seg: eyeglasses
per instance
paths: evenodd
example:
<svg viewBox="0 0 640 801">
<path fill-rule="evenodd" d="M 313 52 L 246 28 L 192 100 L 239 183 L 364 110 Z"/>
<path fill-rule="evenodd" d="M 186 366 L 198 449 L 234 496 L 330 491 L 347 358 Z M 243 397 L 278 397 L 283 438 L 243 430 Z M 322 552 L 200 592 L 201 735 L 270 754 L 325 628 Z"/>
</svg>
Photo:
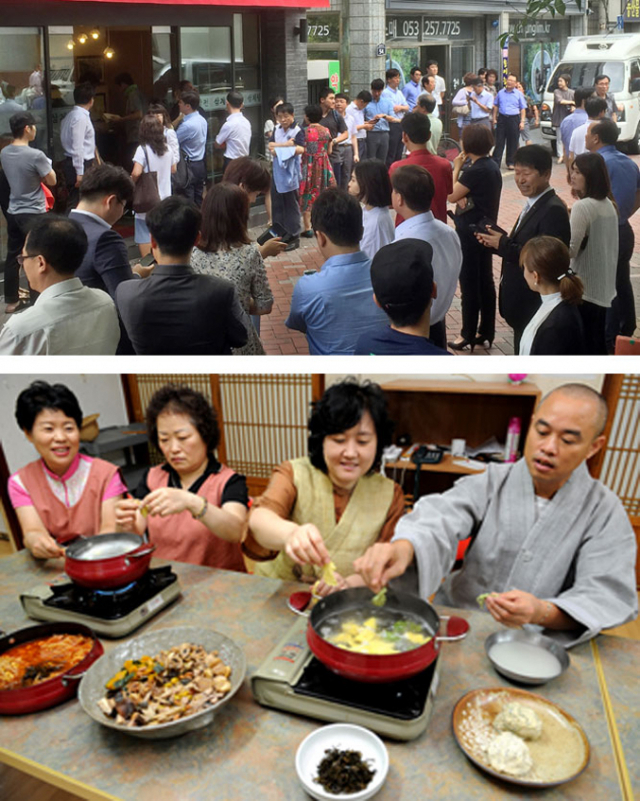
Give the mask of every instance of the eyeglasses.
<svg viewBox="0 0 640 801">
<path fill-rule="evenodd" d="M 17 260 L 19 267 L 23 267 L 25 260 L 30 258 L 34 258 L 42 254 L 28 254 L 26 255 L 19 255 L 17 256 Z"/>
</svg>

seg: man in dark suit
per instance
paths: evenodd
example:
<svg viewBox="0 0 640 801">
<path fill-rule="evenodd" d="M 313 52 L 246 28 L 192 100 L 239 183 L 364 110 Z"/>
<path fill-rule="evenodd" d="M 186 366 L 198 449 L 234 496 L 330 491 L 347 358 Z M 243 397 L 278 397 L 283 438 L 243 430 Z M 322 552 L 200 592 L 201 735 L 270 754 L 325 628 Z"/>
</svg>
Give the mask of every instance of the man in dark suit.
<svg viewBox="0 0 640 801">
<path fill-rule="evenodd" d="M 145 281 L 130 280 L 122 282 L 116 290 L 116 304 L 136 354 L 143 355 L 212 355 L 231 354 L 231 347 L 240 347 L 247 342 L 250 321 L 241 306 L 235 286 L 224 279 L 194 273 L 190 266 L 191 252 L 199 236 L 201 215 L 197 207 L 185 198 L 174 196 L 165 199 L 147 214 L 146 220 L 151 236 L 152 251 L 157 263 L 152 275 Z"/>
<path fill-rule="evenodd" d="M 114 299 L 117 286 L 123 281 L 131 279 L 135 276 L 146 277 L 152 270 L 138 264 L 131 268 L 124 238 L 111 227 L 122 217 L 126 205 L 133 200 L 134 184 L 128 173 L 123 168 L 104 163 L 89 170 L 80 185 L 80 201 L 76 209 L 70 212 L 69 217 L 79 223 L 87 235 L 88 250 L 76 275 L 85 286 L 102 289 Z"/>
<path fill-rule="evenodd" d="M 515 181 L 526 202 L 509 236 L 489 228 L 487 233 L 477 234 L 477 238 L 487 247 L 494 249 L 503 259 L 499 293 L 499 312 L 514 331 L 514 353 L 518 353 L 522 333 L 540 305 L 540 295 L 529 289 L 519 263 L 520 253 L 525 243 L 534 237 L 544 235 L 556 237 L 569 246 L 570 242 L 570 223 L 566 205 L 550 186 L 552 155 L 540 145 L 528 145 L 517 150 L 515 157 Z"/>
</svg>

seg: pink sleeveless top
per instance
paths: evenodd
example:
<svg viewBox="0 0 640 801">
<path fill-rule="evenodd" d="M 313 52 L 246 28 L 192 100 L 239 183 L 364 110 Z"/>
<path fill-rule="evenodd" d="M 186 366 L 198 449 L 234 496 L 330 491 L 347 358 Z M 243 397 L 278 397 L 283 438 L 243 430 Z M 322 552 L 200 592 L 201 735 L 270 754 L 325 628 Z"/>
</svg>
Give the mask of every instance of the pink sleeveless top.
<svg viewBox="0 0 640 801">
<path fill-rule="evenodd" d="M 49 486 L 41 460 L 33 461 L 17 472 L 30 495 L 34 506 L 47 530 L 58 543 L 64 543 L 78 536 L 91 536 L 99 533 L 101 522 L 101 509 L 104 495 L 111 481 L 118 472 L 118 466 L 97 458 L 92 461 L 86 485 L 78 502 L 68 508 L 56 497 Z"/>
<path fill-rule="evenodd" d="M 213 567 L 246 572 L 240 544 L 228 542 L 216 536 L 200 521 L 193 519 L 190 512 L 186 511 L 163 518 L 156 516 L 147 517 L 149 539 L 156 547 L 155 556 L 166 559 Z M 207 499 L 210 505 L 220 507 L 224 486 L 234 473 L 229 467 L 221 465 L 219 472 L 208 476 L 196 494 Z M 150 491 L 168 486 L 169 473 L 160 466 L 151 467 L 147 475 L 147 485 Z"/>
</svg>

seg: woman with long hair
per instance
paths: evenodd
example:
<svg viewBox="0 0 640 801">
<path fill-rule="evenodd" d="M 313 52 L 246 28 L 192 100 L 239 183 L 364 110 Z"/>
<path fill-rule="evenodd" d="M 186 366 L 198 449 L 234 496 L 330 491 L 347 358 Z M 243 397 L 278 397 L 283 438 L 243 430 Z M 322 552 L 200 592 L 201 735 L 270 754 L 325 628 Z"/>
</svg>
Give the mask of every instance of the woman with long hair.
<svg viewBox="0 0 640 801">
<path fill-rule="evenodd" d="M 249 195 L 237 185 L 225 181 L 213 186 L 206 194 L 202 208 L 202 224 L 200 240 L 192 252 L 191 265 L 194 271 L 198 273 L 218 276 L 228 280 L 236 286 L 240 301 L 247 314 L 259 316 L 272 313 L 273 297 L 267 277 L 264 262 L 256 244 L 250 241 L 247 230 L 249 213 Z M 265 352 L 257 332 L 252 325 L 246 345 L 233 351 L 239 355 L 264 355 Z"/>
<path fill-rule="evenodd" d="M 559 131 L 562 121 L 572 112 L 575 105 L 574 100 L 574 90 L 570 89 L 571 76 L 565 73 L 560 75 L 557 80 L 557 87 L 554 91 L 554 103 L 552 117 L 552 126 L 557 131 L 556 140 L 558 163 L 564 162 L 564 149 L 561 136 L 559 135 Z"/>
<path fill-rule="evenodd" d="M 380 159 L 369 159 L 355 164 L 354 170 L 348 186 L 349 193 L 355 196 L 363 206 L 363 234 L 360 244 L 360 248 L 371 260 L 380 248 L 394 241 L 395 233 L 394 225 L 390 212 L 392 186 L 386 166 Z"/>
<path fill-rule="evenodd" d="M 248 156 L 244 156 L 231 161 L 224 172 L 223 181 L 238 185 L 247 193 L 250 205 L 254 203 L 259 195 L 269 196 L 271 184 L 271 176 L 265 164 Z M 263 259 L 277 255 L 286 249 L 287 245 L 278 236 L 268 240 L 262 245 L 256 245 Z"/>
<path fill-rule="evenodd" d="M 165 106 L 159 103 L 155 103 L 149 105 L 148 113 L 156 116 L 163 126 L 163 132 L 169 148 L 172 154 L 174 164 L 178 163 L 180 159 L 180 149 L 178 140 L 168 111 Z"/>
<path fill-rule="evenodd" d="M 571 230 L 570 250 L 572 270 L 581 277 L 584 287 L 584 299 L 580 308 L 587 340 L 587 353 L 600 355 L 607 354 L 605 339 L 606 313 L 616 295 L 616 274 L 618 255 L 618 213 L 612 197 L 609 177 L 605 162 L 599 153 L 585 153 L 577 156 L 572 164 L 570 177 L 573 195 L 579 199 L 572 205 L 570 218 Z"/>
<path fill-rule="evenodd" d="M 473 124 L 462 129 L 462 152 L 454 159 L 453 182 L 453 192 L 447 197 L 448 202 L 456 204 L 455 224 L 460 240 L 463 259 L 459 278 L 462 304 L 462 326 L 459 338 L 447 344 L 452 350 L 459 351 L 487 343 L 491 348 L 495 334 L 496 296 L 492 265 L 492 251 L 484 247 L 475 236 L 478 224 L 485 219 L 497 222 L 502 186 L 502 179 L 500 169 L 489 155 L 494 143 L 493 133 L 489 128 Z"/>
<path fill-rule="evenodd" d="M 519 355 L 582 355 L 587 352 L 584 327 L 578 307 L 582 300 L 583 290 L 582 282 L 571 268 L 569 250 L 561 240 L 548 236 L 538 236 L 528 241 L 521 251 L 520 260 L 526 282 L 531 290 L 540 293 L 542 303 L 524 331 L 520 342 Z"/>
<path fill-rule="evenodd" d="M 332 151 L 332 141 L 330 131 L 321 124 L 322 116 L 322 107 L 318 104 L 310 104 L 305 109 L 305 119 L 306 123 L 304 152 L 301 159 L 300 205 L 303 217 L 303 231 L 300 236 L 311 238 L 313 234 L 311 227 L 311 210 L 315 201 L 321 192 L 330 186 L 335 186 L 336 182 L 329 158 Z"/>
<path fill-rule="evenodd" d="M 171 174 L 177 170 L 172 154 L 165 137 L 163 124 L 155 114 L 147 113 L 141 120 L 138 137 L 140 141 L 133 158 L 134 166 L 131 176 L 136 183 L 143 173 L 156 172 L 159 197 L 161 201 L 171 195 Z M 151 236 L 146 223 L 146 213 L 135 212 L 135 241 L 139 248 L 141 256 L 145 256 L 151 252 Z"/>
</svg>

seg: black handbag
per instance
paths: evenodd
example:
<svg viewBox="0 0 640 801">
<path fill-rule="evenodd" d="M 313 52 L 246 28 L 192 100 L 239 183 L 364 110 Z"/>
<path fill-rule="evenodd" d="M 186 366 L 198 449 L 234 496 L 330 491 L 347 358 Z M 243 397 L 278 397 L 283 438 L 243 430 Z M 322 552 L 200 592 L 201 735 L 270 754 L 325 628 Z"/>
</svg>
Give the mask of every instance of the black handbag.
<svg viewBox="0 0 640 801">
<path fill-rule="evenodd" d="M 180 160 L 176 167 L 176 171 L 172 176 L 172 181 L 173 191 L 177 194 L 184 194 L 190 187 L 192 182 L 191 173 L 188 164 L 188 160 L 183 151 L 180 151 Z"/>
<path fill-rule="evenodd" d="M 160 201 L 157 179 L 157 171 L 149 171 L 149 165 L 146 147 L 143 147 L 147 169 L 147 172 L 143 172 L 139 177 L 135 186 L 133 201 L 133 211 L 140 214 L 150 212 Z"/>
</svg>

